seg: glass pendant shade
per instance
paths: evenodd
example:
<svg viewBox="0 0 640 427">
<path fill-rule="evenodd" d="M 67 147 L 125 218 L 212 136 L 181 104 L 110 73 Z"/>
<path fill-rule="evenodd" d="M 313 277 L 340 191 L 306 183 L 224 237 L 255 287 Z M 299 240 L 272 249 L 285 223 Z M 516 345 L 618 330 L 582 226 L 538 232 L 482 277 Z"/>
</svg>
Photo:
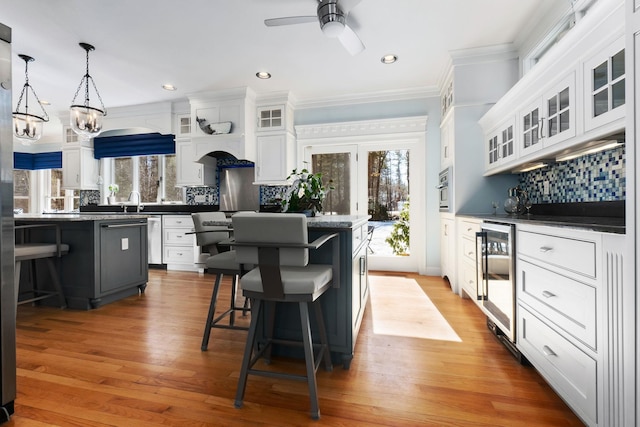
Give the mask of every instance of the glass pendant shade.
<svg viewBox="0 0 640 427">
<path fill-rule="evenodd" d="M 78 44 L 86 51 L 86 73 L 83 77 L 73 99 L 70 108 L 70 124 L 71 128 L 75 133 L 84 138 L 93 138 L 101 133 L 103 126 L 103 118 L 107 114 L 100 95 L 92 78 L 89 73 L 89 52 L 95 49 L 92 45 L 85 43 Z M 100 102 L 100 108 L 90 105 L 90 99 L 89 92 L 91 86 Z M 82 89 L 84 89 L 84 104 L 76 103 L 76 99 Z"/>
<path fill-rule="evenodd" d="M 31 145 L 40 139 L 42 135 L 43 123 L 49 120 L 48 115 L 42 106 L 33 88 L 29 85 L 28 68 L 28 63 L 35 60 L 27 55 L 20 54 L 19 57 L 25 61 L 25 83 L 19 97 L 15 112 L 13 112 L 13 121 L 14 135 L 23 145 Z M 36 100 L 43 114 L 42 117 L 29 112 L 29 99 L 30 97 Z M 24 100 L 24 109 L 20 109 Z"/>
<path fill-rule="evenodd" d="M 103 123 L 103 118 L 105 115 L 104 111 L 92 107 L 81 105 L 72 105 L 70 108 L 70 124 L 73 131 L 80 136 L 91 138 L 97 136 L 102 131 Z"/>
<path fill-rule="evenodd" d="M 25 145 L 30 145 L 41 139 L 44 120 L 40 117 L 29 114 L 14 112 L 13 114 L 14 134 L 16 138 L 18 138 L 21 143 Z"/>
</svg>

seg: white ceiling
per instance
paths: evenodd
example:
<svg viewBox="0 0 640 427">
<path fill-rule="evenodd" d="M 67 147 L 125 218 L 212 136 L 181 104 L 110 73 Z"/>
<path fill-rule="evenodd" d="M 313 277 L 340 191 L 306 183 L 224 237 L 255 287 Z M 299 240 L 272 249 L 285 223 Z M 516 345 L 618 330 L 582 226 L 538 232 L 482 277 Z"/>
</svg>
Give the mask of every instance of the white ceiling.
<svg viewBox="0 0 640 427">
<path fill-rule="evenodd" d="M 531 32 L 540 31 L 535 25 L 557 8 L 559 0 L 363 0 L 353 8 L 348 20 L 366 46 L 366 51 L 351 57 L 337 40 L 325 37 L 316 23 L 267 28 L 262 21 L 267 18 L 315 14 L 316 0 L 0 0 L 0 22 L 12 28 L 14 109 L 24 81 L 24 62 L 16 55 L 27 54 L 35 58 L 29 67 L 30 82 L 40 99 L 52 103 L 46 108 L 55 123 L 56 112 L 67 110 L 85 70 L 85 52 L 78 46 L 79 42 L 92 43 L 96 49 L 90 56 L 90 72 L 107 108 L 178 99 L 200 91 L 249 86 L 259 94 L 289 90 L 299 101 L 306 101 L 401 90 L 436 90 L 447 66 L 450 51 L 510 43 L 517 45 Z M 398 63 L 383 65 L 379 58 L 388 53 L 399 55 Z M 254 74 L 262 69 L 274 75 L 270 80 L 258 80 Z M 174 85 L 179 89 L 171 93 L 160 88 L 166 82 Z"/>
</svg>

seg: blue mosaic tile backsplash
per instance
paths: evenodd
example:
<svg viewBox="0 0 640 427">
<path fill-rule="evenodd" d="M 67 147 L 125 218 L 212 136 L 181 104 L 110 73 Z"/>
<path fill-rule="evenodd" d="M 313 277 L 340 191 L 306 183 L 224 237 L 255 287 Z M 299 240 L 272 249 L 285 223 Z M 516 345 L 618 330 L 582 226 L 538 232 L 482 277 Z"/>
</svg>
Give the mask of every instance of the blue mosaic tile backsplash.
<svg viewBox="0 0 640 427">
<path fill-rule="evenodd" d="M 609 201 L 625 200 L 626 179 L 625 174 L 625 147 L 623 146 L 617 148 L 576 158 L 568 161 L 556 163 L 537 170 L 520 174 L 520 185 L 528 194 L 533 204 Z M 544 194 L 544 181 L 548 182 L 549 188 L 548 194 Z"/>
</svg>

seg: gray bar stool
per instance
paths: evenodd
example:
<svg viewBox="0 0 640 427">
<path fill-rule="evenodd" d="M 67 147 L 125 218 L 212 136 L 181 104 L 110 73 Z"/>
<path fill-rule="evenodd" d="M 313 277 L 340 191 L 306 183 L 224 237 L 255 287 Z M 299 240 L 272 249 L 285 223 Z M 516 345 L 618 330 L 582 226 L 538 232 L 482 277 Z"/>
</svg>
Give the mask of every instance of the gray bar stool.
<svg viewBox="0 0 640 427">
<path fill-rule="evenodd" d="M 312 418 L 318 419 L 320 415 L 317 390 L 316 371 L 323 360 L 326 370 L 332 370 L 330 351 L 319 299 L 334 284 L 339 284 L 339 265 L 335 256 L 333 265 L 309 264 L 309 248 L 316 249 L 333 239 L 333 250 L 336 255 L 339 250 L 337 233 L 327 234 L 308 244 L 307 217 L 301 214 L 262 213 L 242 212 L 232 216 L 237 262 L 259 265 L 241 278 L 241 286 L 244 296 L 251 298 L 251 321 L 242 363 L 235 401 L 235 407 L 240 408 L 243 402 L 248 374 L 307 381 L 308 385 Z M 301 342 L 274 338 L 273 330 L 268 331 L 267 342 L 255 352 L 258 324 L 263 314 L 265 304 L 269 304 L 271 308 L 268 321 L 269 328 L 273 327 L 275 302 L 297 304 L 300 311 L 302 343 L 305 357 L 306 375 L 257 369 L 253 366 L 263 356 L 270 362 L 272 344 L 300 346 Z M 315 313 L 320 344 L 313 344 L 309 311 L 312 306 Z"/>
<path fill-rule="evenodd" d="M 241 310 L 243 315 L 247 315 L 249 308 L 249 303 L 246 297 L 243 307 L 236 306 L 237 285 L 238 279 L 244 272 L 242 266 L 237 263 L 235 251 L 230 251 L 228 246 L 220 245 L 221 241 L 229 239 L 230 229 L 226 226 L 204 226 L 205 221 L 222 221 L 227 219 L 223 212 L 204 212 L 202 213 L 193 213 L 192 215 L 197 243 L 201 248 L 205 256 L 203 261 L 207 272 L 217 275 L 216 276 L 201 345 L 202 352 L 207 350 L 212 328 L 248 330 L 246 326 L 235 325 L 235 313 Z M 222 280 L 225 275 L 232 277 L 230 306 L 222 313 L 215 317 L 218 297 Z M 228 315 L 228 323 L 220 322 Z"/>
<path fill-rule="evenodd" d="M 16 298 L 16 303 L 19 305 L 38 301 L 49 298 L 57 297 L 61 308 L 66 308 L 66 301 L 59 277 L 59 262 L 61 257 L 69 252 L 69 245 L 61 243 L 60 228 L 55 224 L 35 224 L 31 225 L 23 225 L 15 226 L 16 231 L 21 231 L 19 241 L 15 246 L 14 257 L 15 255 L 15 265 L 14 282 Z M 31 269 L 32 289 L 23 293 L 31 293 L 34 297 L 19 300 L 19 290 L 22 262 L 24 261 L 31 261 Z M 24 231 L 38 228 L 54 228 L 55 231 L 56 243 L 45 243 L 26 241 L 29 238 L 24 236 Z M 55 290 L 50 290 L 40 289 L 36 279 L 35 262 L 40 259 L 44 260 L 47 266 Z"/>
</svg>

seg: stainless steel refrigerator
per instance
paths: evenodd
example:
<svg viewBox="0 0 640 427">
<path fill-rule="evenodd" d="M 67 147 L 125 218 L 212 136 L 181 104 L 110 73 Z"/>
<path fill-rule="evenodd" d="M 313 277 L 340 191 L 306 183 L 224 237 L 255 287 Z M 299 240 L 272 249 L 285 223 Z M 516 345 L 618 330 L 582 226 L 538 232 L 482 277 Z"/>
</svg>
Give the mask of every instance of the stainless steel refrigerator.
<svg viewBox="0 0 640 427">
<path fill-rule="evenodd" d="M 13 156 L 11 74 L 11 29 L 0 23 L 0 406 L 0 423 L 8 420 L 14 409 L 14 402 L 16 395 L 16 303 L 14 287 L 14 247 L 13 188 Z"/>
</svg>

